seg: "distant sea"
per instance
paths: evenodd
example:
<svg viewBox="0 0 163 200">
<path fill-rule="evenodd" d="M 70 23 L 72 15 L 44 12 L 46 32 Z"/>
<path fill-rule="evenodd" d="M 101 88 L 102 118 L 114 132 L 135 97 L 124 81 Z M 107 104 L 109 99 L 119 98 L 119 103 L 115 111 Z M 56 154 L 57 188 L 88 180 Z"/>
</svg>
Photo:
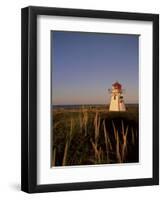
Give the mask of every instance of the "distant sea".
<svg viewBox="0 0 163 200">
<path fill-rule="evenodd" d="M 110 105 L 106 104 L 83 104 L 85 105 L 81 104 L 77 104 L 79 105 L 76 104 L 74 105 L 52 105 L 52 108 L 55 109 L 73 109 L 88 108 L 98 108 L 96 107 L 101 108 L 106 108 Z M 131 107 L 135 106 L 138 106 L 138 104 L 126 104 L 127 107 L 133 106 Z"/>
</svg>

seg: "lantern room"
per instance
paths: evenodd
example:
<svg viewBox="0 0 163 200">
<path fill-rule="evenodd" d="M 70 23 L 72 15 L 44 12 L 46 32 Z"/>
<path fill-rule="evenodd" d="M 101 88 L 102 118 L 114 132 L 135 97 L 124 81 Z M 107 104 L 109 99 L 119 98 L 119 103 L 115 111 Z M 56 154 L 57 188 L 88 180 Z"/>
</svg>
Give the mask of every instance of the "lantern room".
<svg viewBox="0 0 163 200">
<path fill-rule="evenodd" d="M 118 82 L 114 82 L 116 83 L 112 84 L 113 89 L 116 89 L 121 90 L 122 89 L 122 85 Z"/>
</svg>

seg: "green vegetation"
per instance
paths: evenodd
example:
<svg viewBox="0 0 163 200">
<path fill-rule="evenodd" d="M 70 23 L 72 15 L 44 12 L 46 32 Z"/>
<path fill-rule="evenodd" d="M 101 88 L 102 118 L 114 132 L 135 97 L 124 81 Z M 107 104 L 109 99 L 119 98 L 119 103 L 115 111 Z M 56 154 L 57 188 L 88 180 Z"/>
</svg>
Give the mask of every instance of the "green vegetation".
<svg viewBox="0 0 163 200">
<path fill-rule="evenodd" d="M 127 112 L 109 112 L 108 107 L 102 106 L 92 106 L 73 109 L 74 108 L 68 109 L 64 108 L 60 109 L 53 109 L 52 114 L 53 123 L 52 132 L 52 166 L 60 166 L 83 165 L 101 164 L 116 163 L 125 163 L 138 162 L 139 160 L 138 143 L 139 139 L 138 128 L 138 105 L 127 105 Z"/>
</svg>

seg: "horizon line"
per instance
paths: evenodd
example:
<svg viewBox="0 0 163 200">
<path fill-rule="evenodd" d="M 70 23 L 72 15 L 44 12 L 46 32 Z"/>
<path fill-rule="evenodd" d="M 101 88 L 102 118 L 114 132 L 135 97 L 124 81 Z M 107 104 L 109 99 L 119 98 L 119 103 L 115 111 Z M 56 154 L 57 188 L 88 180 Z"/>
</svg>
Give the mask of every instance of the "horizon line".
<svg viewBox="0 0 163 200">
<path fill-rule="evenodd" d="M 104 104 L 106 103 L 89 103 L 85 104 L 51 104 L 54 106 L 60 106 L 64 105 L 62 106 L 67 105 L 71 105 L 69 106 L 74 105 L 110 105 L 110 103 L 108 104 L 109 103 Z M 137 102 L 131 103 L 127 102 L 129 103 L 124 103 L 127 104 L 140 104 Z"/>
</svg>

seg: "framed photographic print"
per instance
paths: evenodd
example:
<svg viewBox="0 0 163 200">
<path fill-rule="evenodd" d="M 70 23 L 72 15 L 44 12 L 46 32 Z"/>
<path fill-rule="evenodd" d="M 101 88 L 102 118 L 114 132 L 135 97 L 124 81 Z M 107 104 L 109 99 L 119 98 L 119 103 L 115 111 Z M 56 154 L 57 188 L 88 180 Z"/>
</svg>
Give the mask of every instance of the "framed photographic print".
<svg viewBox="0 0 163 200">
<path fill-rule="evenodd" d="M 39 7 L 32 7 L 22 8 L 22 138 L 21 174 L 22 182 L 22 190 L 29 193 L 42 192 L 74 190 L 106 188 L 153 185 L 159 185 L 159 16 L 155 14 L 133 13 L 105 11 L 72 9 Z"/>
</svg>

